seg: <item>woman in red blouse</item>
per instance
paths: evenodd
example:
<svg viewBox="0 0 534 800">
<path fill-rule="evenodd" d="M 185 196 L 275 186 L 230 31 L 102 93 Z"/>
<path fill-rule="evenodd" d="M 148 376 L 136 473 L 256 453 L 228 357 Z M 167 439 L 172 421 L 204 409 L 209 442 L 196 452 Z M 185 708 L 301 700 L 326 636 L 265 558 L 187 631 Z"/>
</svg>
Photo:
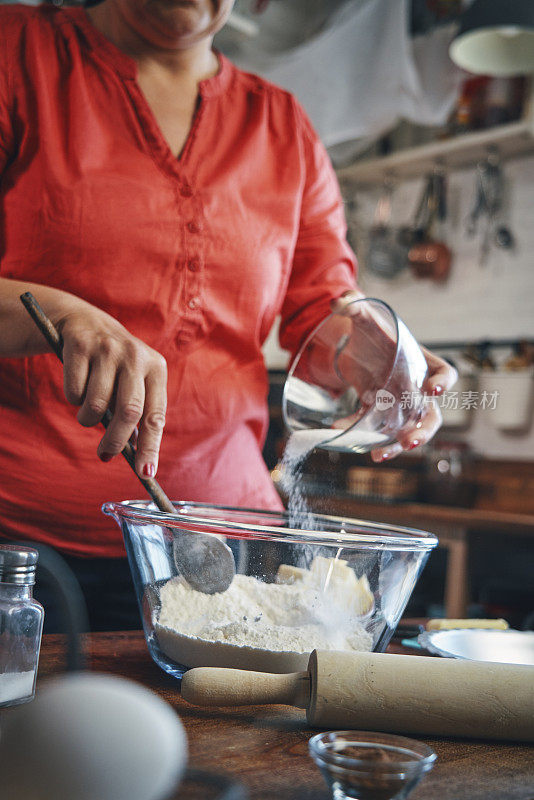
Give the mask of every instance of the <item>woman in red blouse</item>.
<svg viewBox="0 0 534 800">
<path fill-rule="evenodd" d="M 288 93 L 255 76 L 239 71 L 212 49 L 212 38 L 230 13 L 233 0 L 107 0 L 91 8 L 0 6 L 0 406 L 3 434 L 0 438 L 0 521 L 2 537 L 45 542 L 65 552 L 74 563 L 118 564 L 124 553 L 119 530 L 99 512 L 103 501 L 136 497 L 140 490 L 125 461 L 116 457 L 138 425 L 137 469 L 140 475 L 157 475 L 173 498 L 260 507 L 281 505 L 260 454 L 267 426 L 267 378 L 261 348 L 277 314 L 282 314 L 281 344 L 293 352 L 312 327 L 328 313 L 331 301 L 354 289 L 354 257 L 345 240 L 345 226 L 339 190 L 327 156 L 301 107 Z M 63 371 L 20 303 L 19 294 L 30 289 L 59 329 L 65 342 Z M 445 388 L 452 376 L 445 364 L 432 356 L 429 389 Z M 439 421 L 431 414 L 405 447 L 430 437 Z M 103 435 L 97 424 L 110 404 L 114 420 Z"/>
</svg>

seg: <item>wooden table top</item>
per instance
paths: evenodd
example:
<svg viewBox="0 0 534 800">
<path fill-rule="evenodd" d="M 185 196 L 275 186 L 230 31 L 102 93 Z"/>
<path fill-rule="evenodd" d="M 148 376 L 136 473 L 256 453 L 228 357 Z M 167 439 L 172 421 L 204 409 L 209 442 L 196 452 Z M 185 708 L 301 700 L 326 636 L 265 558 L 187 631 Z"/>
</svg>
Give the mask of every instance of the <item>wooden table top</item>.
<svg viewBox="0 0 534 800">
<path fill-rule="evenodd" d="M 329 795 L 319 771 L 307 754 L 308 740 L 315 731 L 307 725 L 303 711 L 282 706 L 229 709 L 203 709 L 190 706 L 181 699 L 176 680 L 165 674 L 151 659 L 141 632 L 92 633 L 86 637 L 86 649 L 92 670 L 123 675 L 149 687 L 171 704 L 179 714 L 187 731 L 191 766 L 232 776 L 244 784 L 252 800 L 328 800 Z M 534 800 L 534 746 L 527 745 L 418 737 L 433 748 L 439 757 L 436 766 L 409 797 L 415 800 L 490 800 Z M 43 636 L 39 673 L 39 681 L 63 670 L 64 642 L 60 635 Z M 409 652 L 398 646 L 392 645 L 391 652 Z M 178 792 L 176 797 L 185 800 L 189 795 Z"/>
</svg>

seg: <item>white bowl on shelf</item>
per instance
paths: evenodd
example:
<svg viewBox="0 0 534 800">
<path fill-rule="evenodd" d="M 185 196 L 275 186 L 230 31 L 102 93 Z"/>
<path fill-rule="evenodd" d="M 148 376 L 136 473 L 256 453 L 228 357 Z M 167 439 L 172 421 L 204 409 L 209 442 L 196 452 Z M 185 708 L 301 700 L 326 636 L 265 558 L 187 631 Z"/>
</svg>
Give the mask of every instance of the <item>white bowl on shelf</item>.
<svg viewBox="0 0 534 800">
<path fill-rule="evenodd" d="M 486 392 L 489 400 L 497 393 L 495 405 L 490 402 L 484 413 L 491 414 L 491 418 L 495 426 L 504 431 L 519 431 L 528 428 L 532 415 L 532 391 L 534 371 L 531 367 L 526 370 L 481 372 L 479 380 L 480 392 Z"/>
<path fill-rule="evenodd" d="M 450 391 L 444 393 L 440 399 L 440 408 L 443 419 L 443 427 L 450 428 L 467 428 L 471 423 L 473 416 L 473 408 L 467 403 L 463 402 L 469 392 L 476 392 L 477 388 L 476 376 L 471 374 L 459 375 L 456 383 Z"/>
</svg>

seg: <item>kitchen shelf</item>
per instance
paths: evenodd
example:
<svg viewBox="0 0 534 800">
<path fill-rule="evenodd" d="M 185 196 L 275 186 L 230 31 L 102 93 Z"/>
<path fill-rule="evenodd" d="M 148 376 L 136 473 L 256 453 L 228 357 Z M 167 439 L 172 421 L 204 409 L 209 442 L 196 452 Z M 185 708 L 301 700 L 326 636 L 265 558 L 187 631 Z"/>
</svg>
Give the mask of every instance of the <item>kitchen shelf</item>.
<svg viewBox="0 0 534 800">
<path fill-rule="evenodd" d="M 347 167 L 339 169 L 337 173 L 340 180 L 362 184 L 380 183 L 389 174 L 398 179 L 416 178 L 427 173 L 439 162 L 449 169 L 472 166 L 485 157 L 489 147 L 496 146 L 502 158 L 506 159 L 534 153 L 534 113 L 530 110 L 521 120 L 480 131 L 475 131 L 419 146 L 400 150 L 384 157 L 372 159 L 363 159 Z M 532 109 L 532 99 L 527 105 Z"/>
</svg>

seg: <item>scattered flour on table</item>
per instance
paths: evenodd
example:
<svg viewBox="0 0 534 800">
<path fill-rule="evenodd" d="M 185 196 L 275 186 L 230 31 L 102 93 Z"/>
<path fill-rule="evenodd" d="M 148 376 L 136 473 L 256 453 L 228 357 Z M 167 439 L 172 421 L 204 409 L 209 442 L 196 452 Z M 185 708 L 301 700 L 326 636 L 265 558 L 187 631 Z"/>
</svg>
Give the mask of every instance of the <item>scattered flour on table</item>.
<svg viewBox="0 0 534 800">
<path fill-rule="evenodd" d="M 362 597 L 355 575 L 351 586 L 331 580 L 327 591 L 322 591 L 319 584 L 324 578 L 324 572 L 289 567 L 302 576 L 290 583 L 266 583 L 252 576 L 236 575 L 230 588 L 224 593 L 209 595 L 193 590 L 182 578 L 172 578 L 160 590 L 161 609 L 158 624 L 179 634 L 212 642 L 219 642 L 273 651 L 309 652 L 315 648 L 324 650 L 367 651 L 372 650 L 372 636 L 367 633 L 358 617 L 362 615 Z"/>
</svg>

